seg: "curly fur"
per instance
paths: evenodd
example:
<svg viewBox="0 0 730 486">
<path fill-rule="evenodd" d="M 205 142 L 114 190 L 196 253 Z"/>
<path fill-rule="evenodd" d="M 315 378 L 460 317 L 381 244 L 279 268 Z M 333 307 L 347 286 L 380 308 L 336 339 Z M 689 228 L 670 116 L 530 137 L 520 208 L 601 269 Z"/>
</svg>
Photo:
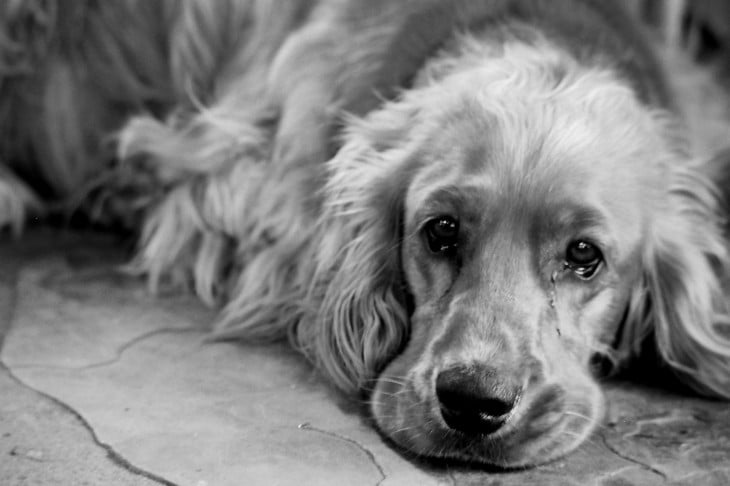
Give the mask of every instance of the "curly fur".
<svg viewBox="0 0 730 486">
<path fill-rule="evenodd" d="M 93 1 L 7 0 L 0 7 L 0 223 L 19 233 L 29 211 L 84 210 L 93 217 L 140 227 L 139 248 L 128 269 L 146 276 L 153 291 L 166 284 L 192 288 L 206 304 L 223 307 L 215 336 L 263 341 L 287 338 L 336 386 L 349 393 L 367 392 L 377 425 L 398 444 L 416 453 L 514 466 L 537 464 L 573 449 L 590 434 L 603 412 L 602 397 L 587 363 L 596 352 L 625 367 L 651 343 L 664 364 L 701 394 L 730 399 L 730 310 L 728 302 L 727 186 L 730 160 L 722 156 L 710 162 L 691 156 L 674 113 L 675 102 L 654 52 L 622 10 L 597 0 L 370 0 Z M 541 206 L 567 212 L 574 193 L 611 221 L 592 231 L 611 254 L 604 289 L 585 290 L 552 261 L 531 269 L 526 254 L 545 254 L 549 233 L 539 229 Z M 441 417 L 434 382 L 447 369 L 478 369 L 499 377 L 491 392 L 502 393 L 521 380 L 520 403 L 504 432 L 484 439 L 453 431 Z M 458 271 L 422 253 L 421 215 L 441 190 L 475 205 L 484 198 L 500 210 L 478 210 L 484 246 L 471 249 L 479 258 Z M 595 201 L 605 188 L 615 188 L 616 197 Z M 480 169 L 467 177 L 471 158 L 478 155 Z M 594 178 L 604 181 L 591 192 L 581 183 Z M 525 238 L 524 231 L 537 232 L 545 238 Z"/>
</svg>

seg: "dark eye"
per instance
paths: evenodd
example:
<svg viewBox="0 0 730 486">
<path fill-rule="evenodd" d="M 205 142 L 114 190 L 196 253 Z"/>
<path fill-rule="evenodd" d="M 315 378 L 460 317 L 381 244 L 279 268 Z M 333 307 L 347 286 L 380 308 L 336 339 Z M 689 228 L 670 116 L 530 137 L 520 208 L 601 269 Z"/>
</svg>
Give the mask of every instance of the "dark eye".
<svg viewBox="0 0 730 486">
<path fill-rule="evenodd" d="M 454 252 L 458 246 L 459 232 L 459 224 L 458 220 L 450 216 L 440 216 L 427 222 L 424 228 L 425 234 L 429 248 L 433 253 L 442 254 L 449 254 Z"/>
<path fill-rule="evenodd" d="M 596 271 L 600 266 L 603 260 L 603 256 L 599 248 L 593 244 L 582 240 L 578 240 L 570 243 L 566 251 L 566 264 L 576 275 L 583 279 L 588 279 L 592 278 Z"/>
</svg>

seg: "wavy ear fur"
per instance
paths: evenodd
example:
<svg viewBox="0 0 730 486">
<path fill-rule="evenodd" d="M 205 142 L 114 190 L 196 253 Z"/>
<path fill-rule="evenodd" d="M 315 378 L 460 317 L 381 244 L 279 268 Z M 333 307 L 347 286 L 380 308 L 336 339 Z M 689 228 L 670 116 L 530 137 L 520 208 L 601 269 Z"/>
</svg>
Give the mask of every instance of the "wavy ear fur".
<svg viewBox="0 0 730 486">
<path fill-rule="evenodd" d="M 306 300 L 316 306 L 310 318 L 300 322 L 293 331 L 293 340 L 339 388 L 351 392 L 363 388 L 398 350 L 403 344 L 408 332 L 408 294 L 400 268 L 400 246 L 405 193 L 417 163 L 409 158 L 411 120 L 414 108 L 403 102 L 392 103 L 364 120 L 351 120 L 343 147 L 329 164 L 330 176 L 326 188 L 325 201 L 317 232 L 320 238 L 313 264 L 312 279 Z"/>
<path fill-rule="evenodd" d="M 653 334 L 658 355 L 677 375 L 683 382 L 702 394 L 730 399 L 730 310 L 725 283 L 730 275 L 728 249 L 724 228 L 723 201 L 715 181 L 720 182 L 723 178 L 709 173 L 717 171 L 706 164 L 673 169 L 673 178 L 664 215 L 656 219 L 644 257 L 644 278 L 642 287 L 634 294 L 627 323 L 628 342 L 636 353 L 645 337 Z"/>
</svg>

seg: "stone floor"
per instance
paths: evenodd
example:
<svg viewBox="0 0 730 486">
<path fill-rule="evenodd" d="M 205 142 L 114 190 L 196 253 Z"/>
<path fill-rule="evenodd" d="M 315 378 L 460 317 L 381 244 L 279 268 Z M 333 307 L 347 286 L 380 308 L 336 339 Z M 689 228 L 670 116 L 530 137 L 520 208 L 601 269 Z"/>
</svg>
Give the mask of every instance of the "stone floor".
<svg viewBox="0 0 730 486">
<path fill-rule="evenodd" d="M 394 452 L 371 428 L 358 403 L 353 403 L 324 386 L 300 358 L 283 347 L 259 347 L 205 342 L 206 329 L 215 315 L 190 298 L 175 296 L 152 298 L 143 283 L 116 270 L 125 253 L 107 236 L 35 230 L 18 242 L 0 245 L 0 485 L 172 485 L 209 486 L 242 485 L 553 485 L 730 485 L 730 405 L 622 383 L 607 383 L 611 405 L 608 422 L 578 451 L 562 461 L 532 470 L 505 473 L 414 463 Z"/>
</svg>

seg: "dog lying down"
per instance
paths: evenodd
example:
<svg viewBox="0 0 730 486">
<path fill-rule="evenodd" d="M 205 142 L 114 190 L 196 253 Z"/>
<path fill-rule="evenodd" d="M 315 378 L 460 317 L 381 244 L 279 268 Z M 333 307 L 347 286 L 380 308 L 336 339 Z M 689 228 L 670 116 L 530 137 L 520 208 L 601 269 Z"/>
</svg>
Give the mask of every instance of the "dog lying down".
<svg viewBox="0 0 730 486">
<path fill-rule="evenodd" d="M 150 285 L 190 284 L 205 303 L 222 306 L 216 336 L 261 341 L 288 338 L 338 389 L 366 396 L 377 428 L 400 449 L 418 455 L 514 467 L 534 465 L 562 456 L 586 440 L 604 415 L 604 399 L 592 366 L 598 356 L 621 368 L 648 348 L 685 383 L 706 397 L 730 398 L 730 314 L 723 282 L 729 276 L 723 186 L 728 174 L 721 161 L 695 160 L 683 138 L 669 88 L 649 45 L 616 3 L 598 0 L 204 0 L 10 1 L 0 3 L 0 145 L 3 224 L 18 232 L 28 214 L 76 209 L 104 222 L 140 224 L 139 248 L 130 268 L 148 276 Z"/>
</svg>

